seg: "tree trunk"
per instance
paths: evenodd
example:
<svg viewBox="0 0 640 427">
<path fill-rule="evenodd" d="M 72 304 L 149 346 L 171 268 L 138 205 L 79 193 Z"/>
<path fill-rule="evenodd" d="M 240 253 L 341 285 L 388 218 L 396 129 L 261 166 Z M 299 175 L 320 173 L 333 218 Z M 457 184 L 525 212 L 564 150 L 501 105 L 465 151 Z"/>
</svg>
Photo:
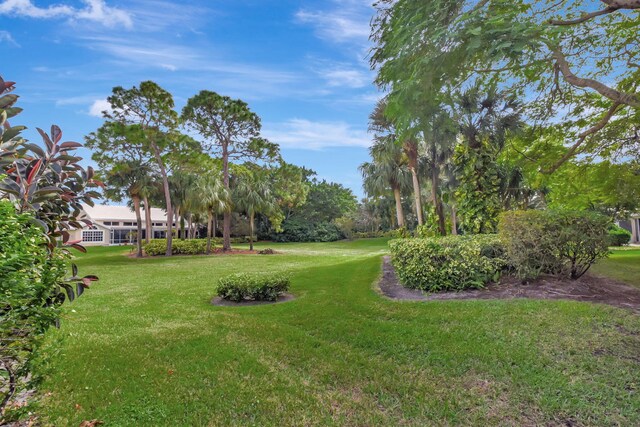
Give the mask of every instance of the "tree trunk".
<svg viewBox="0 0 640 427">
<path fill-rule="evenodd" d="M 230 237 L 231 229 L 231 212 L 227 208 L 223 215 L 223 251 L 229 251 L 231 248 L 231 241 Z M 230 188 L 229 171 L 229 160 L 228 147 L 227 143 L 223 143 L 223 154 L 222 158 L 223 162 L 223 177 L 224 185 L 225 189 L 229 192 Z"/>
<path fill-rule="evenodd" d="M 253 211 L 251 211 L 249 215 L 250 219 L 250 251 L 253 251 L 254 246 L 253 244 L 254 224 L 254 216 L 255 216 Z"/>
<path fill-rule="evenodd" d="M 209 209 L 208 213 L 207 234 L 207 240 L 206 253 L 209 254 L 211 253 L 211 244 L 213 229 L 213 211 Z"/>
<path fill-rule="evenodd" d="M 396 206 L 396 214 L 397 218 L 398 228 L 401 228 L 405 226 L 404 220 L 404 216 L 401 198 L 400 190 L 397 186 L 393 188 L 393 189 Z"/>
<path fill-rule="evenodd" d="M 145 213 L 146 235 L 146 243 L 149 243 L 153 236 L 153 228 L 151 214 L 151 207 L 149 203 L 148 196 L 145 195 L 143 200 L 144 200 Z"/>
<path fill-rule="evenodd" d="M 432 167 L 431 179 L 433 200 L 434 205 L 435 209 L 438 219 L 438 228 L 441 235 L 444 236 L 446 235 L 446 225 L 443 207 L 442 203 L 438 195 L 439 183 L 439 170 L 434 164 Z"/>
<path fill-rule="evenodd" d="M 420 186 L 417 172 L 415 168 L 410 168 L 412 175 L 413 186 L 414 196 L 414 200 L 417 217 L 418 225 L 423 225 L 423 216 L 420 191 Z"/>
<path fill-rule="evenodd" d="M 181 240 L 185 240 L 186 236 L 185 231 L 185 218 L 183 213 L 181 213 L 180 218 L 180 238 Z"/>
<path fill-rule="evenodd" d="M 142 221 L 140 201 L 140 197 L 137 195 L 132 195 L 132 199 L 134 204 L 134 210 L 136 215 L 137 225 L 137 233 L 136 240 L 137 252 L 136 257 L 143 257 L 142 248 Z"/>
<path fill-rule="evenodd" d="M 155 158 L 161 173 L 163 184 L 163 190 L 165 199 L 167 216 L 168 220 L 173 217 L 170 190 L 167 172 L 158 147 L 156 143 L 151 143 Z M 167 234 L 166 238 L 167 242 L 166 256 L 172 256 L 172 224 L 170 220 L 167 221 Z"/>
<path fill-rule="evenodd" d="M 187 233 L 188 233 L 187 237 L 190 239 L 192 239 L 193 233 L 193 220 L 192 215 L 189 215 L 187 225 Z"/>
<path fill-rule="evenodd" d="M 452 204 L 451 208 L 452 232 L 453 235 L 457 235 L 458 234 L 457 229 L 457 213 L 455 204 Z"/>
</svg>

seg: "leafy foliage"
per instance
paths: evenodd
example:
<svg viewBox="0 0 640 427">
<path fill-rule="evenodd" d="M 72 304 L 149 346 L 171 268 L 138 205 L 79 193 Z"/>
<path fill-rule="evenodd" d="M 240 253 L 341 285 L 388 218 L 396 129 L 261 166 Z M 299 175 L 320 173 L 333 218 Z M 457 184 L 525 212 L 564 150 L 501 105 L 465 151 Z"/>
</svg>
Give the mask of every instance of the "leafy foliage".
<svg viewBox="0 0 640 427">
<path fill-rule="evenodd" d="M 175 240 L 173 243 L 173 254 L 194 255 L 205 254 L 207 251 L 207 240 L 203 239 L 186 239 L 184 240 Z M 154 239 L 143 245 L 145 253 L 150 256 L 156 256 L 166 254 L 167 243 L 167 239 Z"/>
<path fill-rule="evenodd" d="M 253 274 L 241 273 L 220 279 L 217 288 L 217 294 L 224 299 L 236 302 L 240 302 L 248 300 L 259 301 L 276 301 L 281 295 L 289 290 L 290 284 L 290 279 L 287 275 L 279 274 Z"/>
<path fill-rule="evenodd" d="M 259 116 L 249 109 L 248 105 L 242 100 L 230 98 L 211 91 L 204 90 L 189 99 L 182 111 L 182 119 L 187 127 L 198 133 L 203 140 L 202 144 L 205 150 L 220 156 L 222 164 L 223 185 L 230 194 L 230 175 L 229 162 L 234 159 L 269 161 L 279 158 L 279 146 L 270 142 L 261 136 L 261 122 Z M 225 209 L 223 223 L 223 249 L 228 251 L 231 247 L 231 211 Z"/>
<path fill-rule="evenodd" d="M 284 222 L 282 228 L 282 232 L 271 234 L 271 240 L 278 242 L 327 242 L 340 240 L 344 237 L 340 229 L 333 222 L 311 222 L 303 218 L 298 218 L 294 217 Z"/>
<path fill-rule="evenodd" d="M 341 217 L 357 208 L 357 199 L 351 190 L 338 183 L 317 180 L 313 178 L 308 184 L 310 188 L 306 201 L 300 208 L 293 211 L 290 217 L 302 218 L 310 222 L 330 222 L 337 218 Z"/>
<path fill-rule="evenodd" d="M 563 142 L 571 142 L 571 147 L 564 146 L 544 169 L 550 171 L 575 154 L 585 152 L 595 154 L 604 150 L 607 155 L 633 148 L 637 141 L 637 127 L 640 102 L 638 87 L 640 69 L 633 64 L 638 64 L 638 49 L 629 49 L 629 43 L 634 45 L 637 37 L 637 2 L 633 0 L 606 1 L 603 10 L 593 14 L 593 3 L 585 0 L 532 2 L 527 0 L 469 0 L 465 1 L 443 0 L 424 2 L 417 0 L 383 0 L 377 3 L 378 14 L 374 20 L 372 38 L 376 44 L 371 57 L 372 65 L 378 69 L 377 83 L 390 90 L 389 103 L 405 124 L 415 120 L 414 112 L 404 107 L 418 99 L 426 104 L 454 87 L 463 87 L 470 82 L 479 82 L 485 87 L 499 86 L 503 89 L 531 99 L 527 106 L 527 114 L 543 126 L 544 132 L 556 133 Z"/>
<path fill-rule="evenodd" d="M 20 137 L 23 126 L 12 127 L 6 120 L 22 111 L 14 106 L 19 97 L 11 92 L 15 84 L 0 79 L 0 127 L 2 131 L 2 143 L 0 147 L 0 282 L 0 351 L 0 392 L 2 396 L 0 403 L 0 413 L 4 414 L 4 410 L 17 390 L 21 389 L 31 374 L 30 363 L 43 333 L 53 324 L 58 322 L 58 306 L 67 300 L 72 301 L 84 291 L 97 277 L 90 275 L 78 277 L 76 265 L 72 265 L 72 278 L 63 277 L 69 265 L 69 248 L 84 249 L 78 242 L 69 241 L 69 230 L 91 223 L 81 218 L 81 202 L 91 205 L 98 193 L 89 189 L 102 184 L 93 179 L 93 170 L 79 165 L 81 159 L 72 152 L 82 145 L 74 142 L 62 142 L 62 131 L 53 124 L 50 135 L 38 128 L 44 147 L 29 142 Z"/>
<path fill-rule="evenodd" d="M 608 248 L 610 241 L 608 233 L 609 219 L 603 215 L 587 211 L 550 210 L 545 211 L 530 210 L 506 212 L 500 217 L 499 234 L 506 248 L 509 263 L 518 277 L 525 279 L 534 279 L 543 274 L 551 274 L 567 276 L 573 279 L 581 277 L 597 260 L 607 257 L 609 253 Z"/>
<path fill-rule="evenodd" d="M 628 244 L 630 241 L 632 236 L 631 233 L 627 230 L 614 224 L 612 224 L 609 228 L 608 232 L 610 240 L 610 246 L 622 246 Z"/>
<path fill-rule="evenodd" d="M 497 281 L 506 264 L 503 245 L 497 235 L 478 235 L 474 236 L 451 236 L 436 238 L 421 238 L 393 240 L 389 242 L 392 256 L 392 261 L 401 282 L 407 287 L 432 292 L 473 288 L 481 288 L 491 281 Z"/>
<path fill-rule="evenodd" d="M 110 111 L 104 111 L 103 115 L 107 121 L 98 131 L 87 138 L 87 143 L 98 151 L 93 155 L 96 161 L 112 166 L 122 161 L 153 161 L 157 167 L 162 180 L 164 203 L 168 218 L 172 218 L 173 212 L 167 169 L 168 157 L 182 152 L 186 142 L 191 139 L 177 132 L 178 116 L 174 109 L 174 101 L 172 95 L 153 81 L 144 81 L 138 87 L 134 86 L 128 89 L 119 86 L 113 88 L 111 96 L 107 99 L 111 107 Z M 172 221 L 167 224 L 167 236 L 168 242 L 166 255 L 172 255 Z"/>
</svg>

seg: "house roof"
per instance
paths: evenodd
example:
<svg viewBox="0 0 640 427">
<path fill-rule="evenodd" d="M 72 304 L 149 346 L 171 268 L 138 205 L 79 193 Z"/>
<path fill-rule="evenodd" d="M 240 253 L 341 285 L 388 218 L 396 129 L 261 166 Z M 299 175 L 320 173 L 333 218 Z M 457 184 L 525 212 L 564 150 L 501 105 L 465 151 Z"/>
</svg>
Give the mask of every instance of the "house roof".
<svg viewBox="0 0 640 427">
<path fill-rule="evenodd" d="M 97 205 L 92 207 L 88 205 L 83 204 L 83 209 L 86 214 L 91 220 L 132 221 L 136 221 L 136 216 L 133 210 L 127 206 Z M 151 208 L 151 217 L 152 221 L 166 221 L 166 213 L 164 210 L 157 208 Z M 142 214 L 144 220 L 144 211 Z"/>
</svg>

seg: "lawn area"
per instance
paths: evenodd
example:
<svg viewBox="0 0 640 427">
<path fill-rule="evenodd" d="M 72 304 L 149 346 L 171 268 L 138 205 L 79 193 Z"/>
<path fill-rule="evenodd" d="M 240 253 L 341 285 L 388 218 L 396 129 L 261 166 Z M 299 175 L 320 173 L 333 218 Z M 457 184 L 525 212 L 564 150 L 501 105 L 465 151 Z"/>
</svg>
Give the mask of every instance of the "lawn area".
<svg viewBox="0 0 640 427">
<path fill-rule="evenodd" d="M 594 273 L 610 277 L 640 288 L 640 249 L 633 249 L 625 248 L 623 249 L 614 249 L 610 257 L 606 260 L 594 266 L 593 269 Z"/>
<path fill-rule="evenodd" d="M 94 248 L 77 260 L 82 273 L 98 274 L 102 280 L 80 299 L 67 306 L 62 328 L 49 334 L 51 341 L 62 340 L 62 352 L 55 358 L 41 390 L 52 392 L 42 409 L 47 422 L 55 426 L 78 425 L 84 419 L 101 419 L 108 426 L 194 426 L 407 425 L 568 425 L 640 425 L 640 317 L 618 308 L 567 301 L 477 301 L 395 302 L 382 298 L 373 288 L 387 244 L 384 239 L 332 243 L 264 245 L 282 252 L 271 256 L 248 255 L 130 259 L 122 248 Z M 282 304 L 248 307 L 217 307 L 209 304 L 218 277 L 240 271 L 286 271 L 292 274 L 292 291 L 298 299 Z M 622 262 L 623 256 L 616 255 L 610 263 Z"/>
</svg>

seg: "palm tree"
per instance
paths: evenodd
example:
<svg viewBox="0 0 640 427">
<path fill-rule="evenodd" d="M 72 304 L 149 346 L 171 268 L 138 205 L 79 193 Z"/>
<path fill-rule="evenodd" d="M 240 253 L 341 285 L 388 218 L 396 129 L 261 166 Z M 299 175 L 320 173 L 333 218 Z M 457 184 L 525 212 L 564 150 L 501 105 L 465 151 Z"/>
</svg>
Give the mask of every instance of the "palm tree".
<svg viewBox="0 0 640 427">
<path fill-rule="evenodd" d="M 419 143 L 417 139 L 412 137 L 407 137 L 401 145 L 405 162 L 412 176 L 414 203 L 418 224 L 423 225 L 423 216 L 421 194 L 418 170 L 419 156 Z M 378 103 L 369 117 L 369 130 L 377 135 L 378 137 L 383 135 L 393 139 L 397 144 L 398 133 L 394 123 L 385 114 L 387 103 L 386 99 L 382 99 Z"/>
<path fill-rule="evenodd" d="M 217 215 L 228 209 L 230 203 L 229 198 L 229 194 L 224 185 L 220 174 L 211 173 L 201 176 L 197 183 L 196 188 L 198 192 L 197 198 L 207 215 L 207 246 L 206 253 L 211 254 L 211 241 L 214 236 L 215 225 L 214 221 Z"/>
<path fill-rule="evenodd" d="M 137 249 L 137 257 L 143 257 L 142 246 L 142 227 L 141 204 L 142 192 L 144 187 L 144 183 L 148 176 L 150 171 L 147 164 L 137 161 L 126 161 L 115 165 L 112 169 L 106 172 L 106 182 L 109 189 L 107 192 L 107 197 L 115 201 L 121 201 L 125 195 L 129 197 L 133 203 L 134 211 L 136 215 L 137 233 L 136 241 Z"/>
<path fill-rule="evenodd" d="M 195 187 L 197 176 L 196 174 L 179 170 L 175 170 L 170 178 L 170 184 L 171 198 L 176 219 L 176 225 L 180 227 L 179 234 L 182 240 L 186 239 L 185 226 L 185 220 L 189 214 L 190 204 L 194 198 L 191 197 L 191 193 Z"/>
<path fill-rule="evenodd" d="M 149 243 L 153 236 L 153 227 L 151 213 L 151 204 L 150 200 L 154 197 L 155 194 L 161 192 L 161 189 L 158 185 L 159 180 L 157 176 L 149 174 L 145 176 L 143 180 L 140 183 L 140 191 L 144 208 L 146 234 L 145 239 L 146 243 Z"/>
<path fill-rule="evenodd" d="M 244 211 L 249 216 L 250 232 L 250 250 L 253 250 L 253 242 L 255 223 L 255 217 L 256 213 L 268 213 L 278 209 L 277 201 L 271 185 L 261 174 L 257 172 L 246 172 L 237 176 L 233 199 L 237 209 Z"/>
<path fill-rule="evenodd" d="M 425 147 L 424 158 L 425 171 L 429 176 L 431 183 L 431 196 L 437 217 L 438 229 L 441 235 L 446 235 L 446 223 L 441 191 L 441 177 L 443 169 L 450 159 L 453 154 L 456 141 L 457 131 L 455 123 L 441 104 L 432 108 L 425 108 L 416 124 L 416 129 L 423 138 Z"/>
<path fill-rule="evenodd" d="M 515 181 L 506 187 L 515 187 L 520 178 L 516 171 L 509 177 L 502 177 L 498 160 L 508 138 L 511 133 L 518 130 L 522 125 L 519 102 L 495 90 L 484 93 L 475 85 L 457 96 L 455 100 L 456 119 L 459 124 L 461 143 L 456 155 L 456 162 L 459 168 L 462 197 L 460 201 L 463 223 L 470 230 L 477 233 L 495 232 L 498 214 L 504 207 L 501 180 Z M 482 194 L 482 204 L 478 205 L 477 194 Z M 471 213 L 464 217 L 467 210 Z"/>
<path fill-rule="evenodd" d="M 389 136 L 377 136 L 374 144 L 369 150 L 372 158 L 372 162 L 365 162 L 359 167 L 364 179 L 364 188 L 366 193 L 373 196 L 381 196 L 387 194 L 390 189 L 395 200 L 397 221 L 398 227 L 405 227 L 404 214 L 402 204 L 402 194 L 409 186 L 411 180 L 411 176 L 405 163 L 403 157 L 403 150 L 401 146 L 395 143 L 395 140 Z"/>
</svg>

